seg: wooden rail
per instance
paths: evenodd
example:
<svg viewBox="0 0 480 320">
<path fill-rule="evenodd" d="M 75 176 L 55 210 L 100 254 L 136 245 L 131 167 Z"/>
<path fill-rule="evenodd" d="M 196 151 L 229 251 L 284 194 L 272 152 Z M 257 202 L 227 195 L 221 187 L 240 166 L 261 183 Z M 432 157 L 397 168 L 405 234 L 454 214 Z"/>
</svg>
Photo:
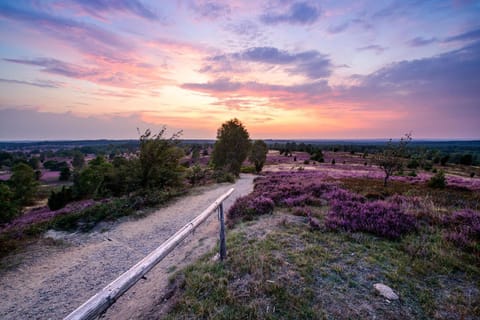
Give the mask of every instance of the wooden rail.
<svg viewBox="0 0 480 320">
<path fill-rule="evenodd" d="M 165 257 L 182 241 L 202 223 L 218 208 L 221 210 L 221 222 L 223 222 L 223 201 L 233 193 L 234 189 L 232 188 L 220 197 L 199 215 L 183 227 L 156 249 L 135 265 L 116 279 L 67 316 L 64 320 L 75 320 L 94 319 L 100 315 L 120 297 L 124 293 Z M 221 233 L 223 230 L 224 226 L 221 226 Z M 221 257 L 224 258 L 224 252 Z"/>
</svg>

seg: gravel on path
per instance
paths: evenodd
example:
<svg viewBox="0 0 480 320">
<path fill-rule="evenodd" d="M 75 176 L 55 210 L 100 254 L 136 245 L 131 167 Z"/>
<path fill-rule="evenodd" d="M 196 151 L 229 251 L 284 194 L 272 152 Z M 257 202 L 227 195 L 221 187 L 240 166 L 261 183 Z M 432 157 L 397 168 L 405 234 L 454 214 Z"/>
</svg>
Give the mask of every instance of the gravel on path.
<svg viewBox="0 0 480 320">
<path fill-rule="evenodd" d="M 141 219 L 116 222 L 109 226 L 107 231 L 101 230 L 85 234 L 79 233 L 72 234 L 53 232 L 48 232 L 46 236 L 56 238 L 55 244 L 59 242 L 64 245 L 33 245 L 21 254 L 20 261 L 17 266 L 0 273 L 0 319 L 62 319 L 88 299 L 156 248 L 183 226 L 199 214 L 221 195 L 232 187 L 236 190 L 224 203 L 225 212 L 232 205 L 235 199 L 252 192 L 254 175 L 242 175 L 235 184 L 220 184 L 197 188 L 188 195 L 176 200 Z M 133 287 L 112 306 L 103 317 L 111 319 L 127 319 L 138 318 L 160 294 L 160 289 L 167 284 L 169 273 L 192 262 L 201 255 L 215 247 L 218 235 L 217 215 L 213 214 L 208 220 L 160 263 L 146 275 L 146 280 L 142 280 Z"/>
</svg>

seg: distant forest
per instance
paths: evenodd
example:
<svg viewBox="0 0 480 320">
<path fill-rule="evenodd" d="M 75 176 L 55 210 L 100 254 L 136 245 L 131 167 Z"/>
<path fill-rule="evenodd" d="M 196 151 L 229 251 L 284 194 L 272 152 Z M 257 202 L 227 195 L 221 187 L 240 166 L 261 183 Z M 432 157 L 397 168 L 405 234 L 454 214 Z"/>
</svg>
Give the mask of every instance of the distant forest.
<svg viewBox="0 0 480 320">
<path fill-rule="evenodd" d="M 100 154 L 111 156 L 126 153 L 133 153 L 137 151 L 139 146 L 139 140 L 80 140 L 66 141 L 42 141 L 0 142 L 0 152 L 38 154 L 47 152 L 51 156 L 72 156 L 73 152 L 79 151 L 85 154 Z M 443 141 L 413 140 L 409 145 L 412 154 L 421 154 L 429 160 L 437 160 L 448 156 L 448 163 L 472 165 L 480 165 L 480 140 L 468 141 Z M 280 139 L 275 140 L 265 140 L 270 149 L 286 152 L 301 151 L 313 154 L 315 150 L 352 152 L 357 153 L 375 153 L 383 148 L 387 142 L 386 140 L 289 140 Z M 199 145 L 206 147 L 213 145 L 215 140 L 204 139 L 200 140 L 188 139 L 179 139 L 180 144 L 187 148 L 194 145 Z M 10 158 L 4 154 L 0 158 Z"/>
</svg>

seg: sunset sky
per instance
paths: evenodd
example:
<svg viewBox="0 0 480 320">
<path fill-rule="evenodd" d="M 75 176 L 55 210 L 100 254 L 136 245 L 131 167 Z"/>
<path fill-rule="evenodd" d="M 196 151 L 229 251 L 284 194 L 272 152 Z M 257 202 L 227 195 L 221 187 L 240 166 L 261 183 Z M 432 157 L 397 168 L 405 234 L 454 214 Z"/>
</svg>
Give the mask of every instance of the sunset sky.
<svg viewBox="0 0 480 320">
<path fill-rule="evenodd" d="M 155 130 L 165 125 L 172 131 L 183 129 L 183 138 L 215 138 L 217 128 L 226 120 L 237 117 L 245 124 L 252 138 L 330 139 L 397 138 L 410 131 L 415 139 L 480 139 L 480 1 L 443 0 L 353 1 L 217 1 L 75 0 L 71 1 L 1 0 L 0 8 L 0 140 L 88 139 L 107 138 L 113 139 L 138 138 L 137 128 Z"/>
</svg>

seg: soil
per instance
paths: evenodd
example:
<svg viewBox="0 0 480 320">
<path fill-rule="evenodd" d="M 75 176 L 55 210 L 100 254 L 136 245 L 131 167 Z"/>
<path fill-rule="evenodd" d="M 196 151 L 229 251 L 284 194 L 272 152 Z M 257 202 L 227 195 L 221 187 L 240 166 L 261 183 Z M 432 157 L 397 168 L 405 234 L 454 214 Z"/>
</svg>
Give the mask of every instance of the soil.
<svg viewBox="0 0 480 320">
<path fill-rule="evenodd" d="M 43 240 L 28 247 L 23 251 L 9 257 L 5 263 L 9 268 L 0 272 L 0 319 L 62 319 L 152 251 L 211 204 L 221 195 L 232 187 L 236 190 L 224 203 L 225 212 L 232 205 L 235 199 L 252 192 L 254 175 L 243 175 L 235 184 L 220 184 L 196 188 L 188 195 L 178 199 L 140 219 L 126 219 L 113 223 L 103 224 L 90 233 L 68 233 L 49 231 Z M 218 239 L 218 221 L 215 213 L 201 226 L 142 279 L 121 297 L 117 301 L 101 318 L 108 319 L 130 319 L 141 318 L 161 296 L 168 283 L 168 278 L 174 271 L 187 265 L 215 247 Z"/>
</svg>

